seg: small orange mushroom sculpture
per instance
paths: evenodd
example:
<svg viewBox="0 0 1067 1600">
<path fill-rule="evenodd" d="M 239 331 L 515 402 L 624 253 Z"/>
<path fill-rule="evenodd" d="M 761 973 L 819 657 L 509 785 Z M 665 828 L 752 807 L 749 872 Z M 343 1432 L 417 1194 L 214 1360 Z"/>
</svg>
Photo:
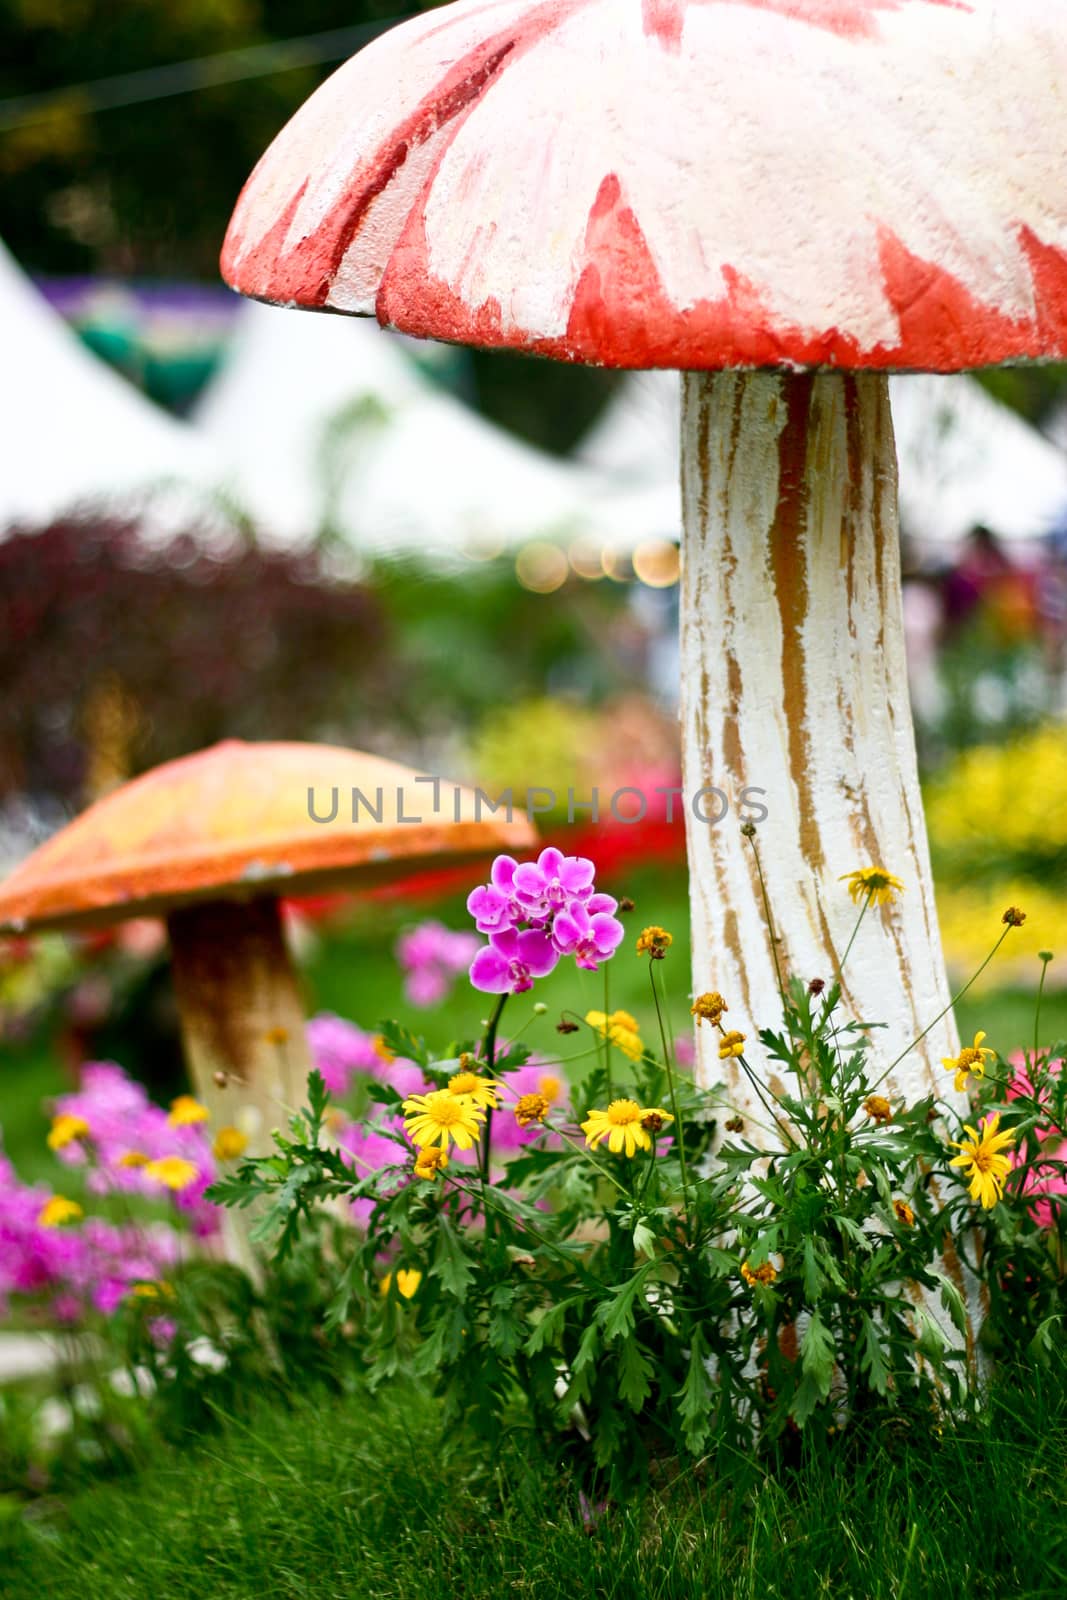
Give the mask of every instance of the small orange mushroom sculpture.
<svg viewBox="0 0 1067 1600">
<path fill-rule="evenodd" d="M 303 1103 L 310 1064 L 301 1000 L 283 934 L 278 897 L 389 882 L 430 861 L 479 860 L 498 850 L 524 850 L 536 842 L 535 830 L 522 813 L 484 815 L 476 792 L 441 785 L 389 760 L 342 748 L 310 744 L 229 742 L 164 765 L 110 793 L 33 853 L 0 887 L 0 932 L 106 926 L 124 918 L 151 915 L 166 917 L 186 1058 L 195 1089 L 220 1124 L 238 1124 L 248 1135 L 252 1154 L 270 1147 L 270 1131 Z"/>
</svg>

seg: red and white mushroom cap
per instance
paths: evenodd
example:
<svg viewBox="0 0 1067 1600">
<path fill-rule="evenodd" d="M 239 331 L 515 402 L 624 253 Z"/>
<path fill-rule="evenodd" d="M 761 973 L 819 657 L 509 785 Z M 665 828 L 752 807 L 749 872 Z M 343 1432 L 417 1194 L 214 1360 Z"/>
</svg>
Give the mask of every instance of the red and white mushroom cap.
<svg viewBox="0 0 1067 1600">
<path fill-rule="evenodd" d="M 263 300 L 370 315 L 413 334 L 622 367 L 838 366 L 946 370 L 1067 354 L 1067 17 L 1051 0 L 461 0 L 394 29 L 346 63 L 301 109 L 259 162 L 239 201 L 223 250 L 223 276 L 240 291 Z"/>
</svg>

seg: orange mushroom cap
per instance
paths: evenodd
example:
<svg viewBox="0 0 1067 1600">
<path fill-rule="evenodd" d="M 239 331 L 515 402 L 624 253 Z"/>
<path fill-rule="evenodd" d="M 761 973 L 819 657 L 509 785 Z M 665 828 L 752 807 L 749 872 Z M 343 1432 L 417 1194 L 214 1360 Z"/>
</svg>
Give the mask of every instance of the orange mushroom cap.
<svg viewBox="0 0 1067 1600">
<path fill-rule="evenodd" d="M 536 832 L 522 811 L 493 810 L 472 791 L 441 782 L 439 792 L 415 771 L 385 759 L 344 748 L 305 743 L 225 743 L 160 766 L 103 798 L 35 851 L 0 887 L 0 931 L 106 924 L 126 917 L 159 914 L 196 901 L 249 899 L 268 893 L 289 896 L 335 886 L 382 882 L 408 874 L 413 861 L 478 859 L 499 850 L 520 851 L 536 844 Z M 353 821 L 353 792 L 363 795 Z M 331 821 L 314 821 L 331 815 L 336 790 L 337 814 Z"/>
</svg>

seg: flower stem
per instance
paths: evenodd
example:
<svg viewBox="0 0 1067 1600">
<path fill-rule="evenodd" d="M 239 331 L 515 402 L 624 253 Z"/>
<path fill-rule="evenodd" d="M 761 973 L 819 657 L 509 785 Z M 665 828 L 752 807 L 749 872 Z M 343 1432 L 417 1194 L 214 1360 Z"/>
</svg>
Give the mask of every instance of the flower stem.
<svg viewBox="0 0 1067 1600">
<path fill-rule="evenodd" d="M 838 974 L 839 978 L 843 977 L 844 968 L 860 928 L 873 897 L 874 889 L 869 889 L 847 945 L 843 954 L 838 963 Z"/>
<path fill-rule="evenodd" d="M 492 1077 L 495 1068 L 497 1032 L 504 1007 L 509 996 L 506 992 L 500 995 L 489 1020 L 483 1043 L 483 1057 L 486 1063 L 488 1075 Z M 481 1176 L 483 1185 L 488 1186 L 490 1174 L 490 1159 L 491 1133 L 493 1112 L 491 1107 L 487 1109 L 481 1156 Z"/>
<path fill-rule="evenodd" d="M 1034 1038 L 1034 1064 L 1035 1070 L 1039 1047 L 1039 1030 L 1041 1007 L 1047 969 L 1051 955 L 1043 952 L 1040 957 L 1042 964 L 1042 968 L 1036 1000 L 1035 1011 Z"/>
<path fill-rule="evenodd" d="M 690 1200 L 684 1138 L 684 1127 L 680 1112 L 677 1096 L 675 1078 L 658 991 L 655 974 L 655 960 L 649 957 L 649 977 L 658 1021 L 673 1115 L 676 1127 L 684 1203 L 688 1219 Z"/>
<path fill-rule="evenodd" d="M 932 1020 L 923 1031 L 912 1040 L 898 1056 L 894 1059 L 871 1087 L 871 1091 L 877 1089 L 889 1074 L 926 1036 L 969 990 L 992 960 L 1011 930 L 1010 924 L 1004 930 L 983 962 L 964 986 L 951 997 L 947 1005 Z"/>
<path fill-rule="evenodd" d="M 746 833 L 755 861 L 760 884 L 761 896 L 767 923 L 777 983 L 784 1016 L 788 1016 L 788 1005 L 779 960 L 777 938 L 768 894 L 762 869 L 762 865 L 753 830 L 751 833 Z"/>
<path fill-rule="evenodd" d="M 606 1087 L 607 1100 L 610 1102 L 614 1095 L 614 1088 L 612 1070 L 612 1046 L 610 1036 L 610 1020 L 611 1015 L 609 981 L 610 968 L 608 962 L 603 965 L 604 993 L 604 1013 L 605 1017 L 604 1032 Z"/>
</svg>

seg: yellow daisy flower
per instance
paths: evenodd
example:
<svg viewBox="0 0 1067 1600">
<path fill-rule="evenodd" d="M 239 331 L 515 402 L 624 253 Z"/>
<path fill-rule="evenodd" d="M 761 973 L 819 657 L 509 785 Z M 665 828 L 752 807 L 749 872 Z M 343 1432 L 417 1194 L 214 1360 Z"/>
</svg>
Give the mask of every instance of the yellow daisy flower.
<svg viewBox="0 0 1067 1600">
<path fill-rule="evenodd" d="M 144 1166 L 145 1175 L 175 1192 L 182 1191 L 195 1181 L 198 1169 L 194 1163 L 179 1156 L 171 1155 L 150 1161 Z"/>
<path fill-rule="evenodd" d="M 56 1228 L 68 1222 L 76 1221 L 83 1216 L 83 1208 L 76 1202 L 60 1195 L 52 1195 L 43 1206 L 37 1216 L 38 1225 L 49 1229 Z"/>
<path fill-rule="evenodd" d="M 757 1284 L 770 1285 L 775 1282 L 778 1274 L 776 1268 L 769 1262 L 765 1262 L 754 1268 L 750 1268 L 750 1264 L 746 1261 L 741 1264 L 740 1272 L 743 1279 L 749 1287 L 753 1287 Z"/>
<path fill-rule="evenodd" d="M 47 1136 L 47 1146 L 53 1150 L 59 1150 L 80 1139 L 86 1138 L 90 1133 L 89 1123 L 81 1116 L 65 1113 L 54 1118 Z"/>
<path fill-rule="evenodd" d="M 855 904 L 869 895 L 871 905 L 891 904 L 904 889 L 903 882 L 880 866 L 872 865 L 840 876 L 839 880 L 848 882 L 850 896 Z"/>
<path fill-rule="evenodd" d="M 972 1074 L 980 1079 L 985 1076 L 985 1059 L 995 1060 L 995 1053 L 991 1048 L 981 1046 L 986 1034 L 983 1030 L 975 1033 L 973 1046 L 963 1048 L 956 1058 L 942 1058 L 942 1063 L 945 1070 L 955 1072 L 955 1090 L 962 1091 L 966 1086 L 968 1075 Z"/>
<path fill-rule="evenodd" d="M 697 1020 L 698 1027 L 705 1019 L 714 1026 L 718 1026 L 722 1016 L 729 1008 L 722 995 L 715 991 L 710 991 L 696 997 L 691 1008 L 691 1013 Z"/>
<path fill-rule="evenodd" d="M 586 1015 L 585 1020 L 601 1037 L 605 1038 L 631 1060 L 636 1061 L 641 1059 L 644 1049 L 636 1019 L 625 1011 L 617 1010 L 609 1015 L 602 1011 L 591 1010 Z"/>
<path fill-rule="evenodd" d="M 494 1109 L 500 1104 L 499 1091 L 500 1086 L 497 1081 L 483 1077 L 471 1070 L 464 1070 L 450 1077 L 448 1084 L 448 1092 L 453 1095 L 467 1099 L 476 1107 L 484 1109 Z"/>
<path fill-rule="evenodd" d="M 1014 1144 L 1014 1135 L 1009 1131 L 999 1132 L 999 1112 L 984 1120 L 980 1130 L 965 1124 L 965 1133 L 970 1137 L 962 1141 L 949 1141 L 952 1146 L 962 1152 L 949 1164 L 966 1170 L 971 1198 L 987 1210 L 999 1201 L 1003 1193 L 1004 1180 L 1011 1170 L 1011 1161 L 1002 1151 Z"/>
<path fill-rule="evenodd" d="M 395 1274 L 397 1291 L 402 1298 L 410 1300 L 416 1292 L 422 1279 L 422 1273 L 417 1269 L 409 1269 L 399 1268 Z M 388 1295 L 393 1279 L 393 1273 L 388 1273 L 380 1280 L 380 1291 L 382 1295 Z"/>
<path fill-rule="evenodd" d="M 173 1287 L 167 1280 L 147 1280 L 134 1284 L 130 1292 L 133 1297 L 142 1299 L 175 1298 L 175 1292 Z"/>
<path fill-rule="evenodd" d="M 231 1125 L 219 1128 L 213 1143 L 213 1152 L 217 1160 L 226 1161 L 239 1158 L 248 1146 L 248 1137 L 239 1129 Z"/>
<path fill-rule="evenodd" d="M 134 1169 L 145 1167 L 150 1158 L 141 1151 L 131 1150 L 122 1154 L 117 1163 L 118 1167 Z"/>
<path fill-rule="evenodd" d="M 719 1058 L 723 1060 L 733 1057 L 740 1057 L 743 1053 L 746 1036 L 740 1032 L 735 1030 L 722 1034 L 719 1045 Z"/>
<path fill-rule="evenodd" d="M 208 1120 L 210 1116 L 208 1109 L 191 1095 L 182 1095 L 172 1100 L 167 1121 L 171 1127 L 178 1127 L 194 1125 Z"/>
<path fill-rule="evenodd" d="M 643 1125 L 643 1119 L 650 1113 L 631 1099 L 621 1098 L 611 1103 L 606 1110 L 593 1110 L 581 1127 L 586 1136 L 586 1145 L 592 1149 L 606 1139 L 611 1153 L 624 1153 L 628 1158 L 633 1156 L 637 1149 L 648 1150 L 652 1148 L 651 1136 Z"/>
<path fill-rule="evenodd" d="M 414 1167 L 414 1175 L 423 1180 L 431 1181 L 443 1172 L 448 1163 L 448 1156 L 446 1150 L 436 1147 L 427 1147 L 419 1150 Z"/>
<path fill-rule="evenodd" d="M 864 1102 L 863 1108 L 872 1119 L 877 1122 L 888 1122 L 892 1116 L 892 1110 L 890 1102 L 883 1096 L 876 1094 L 870 1094 Z"/>
<path fill-rule="evenodd" d="M 438 1144 L 446 1152 L 451 1141 L 463 1150 L 471 1148 L 480 1137 L 484 1111 L 469 1099 L 445 1089 L 410 1096 L 403 1103 L 402 1109 L 406 1116 L 405 1131 L 419 1149 Z"/>
<path fill-rule="evenodd" d="M 667 950 L 673 943 L 673 937 L 669 932 L 659 925 L 650 925 L 643 930 L 636 941 L 636 950 L 638 954 L 647 954 L 654 959 L 663 959 Z"/>
<path fill-rule="evenodd" d="M 537 1093 L 530 1093 L 521 1096 L 514 1107 L 515 1118 L 520 1127 L 524 1128 L 533 1123 L 539 1123 L 543 1121 L 550 1108 L 550 1102 L 544 1095 Z"/>
</svg>

